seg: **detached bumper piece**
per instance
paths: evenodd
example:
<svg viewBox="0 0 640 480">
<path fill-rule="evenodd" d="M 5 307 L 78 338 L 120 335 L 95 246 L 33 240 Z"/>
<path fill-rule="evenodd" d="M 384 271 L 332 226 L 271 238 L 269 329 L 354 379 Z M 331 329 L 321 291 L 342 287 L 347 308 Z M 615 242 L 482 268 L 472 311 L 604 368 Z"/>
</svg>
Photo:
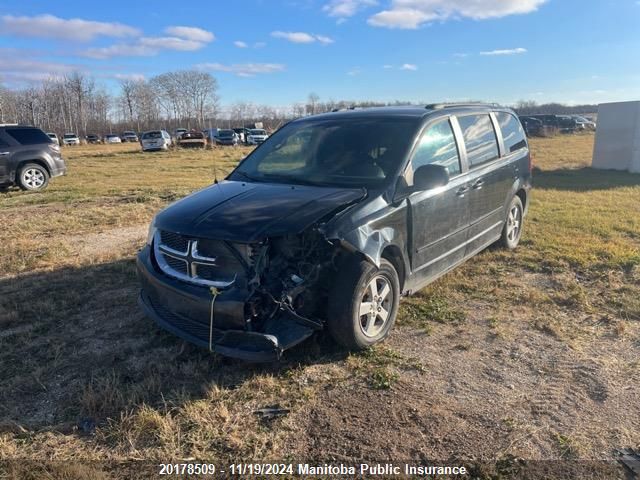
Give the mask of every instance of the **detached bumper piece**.
<svg viewBox="0 0 640 480">
<path fill-rule="evenodd" d="M 278 360 L 284 351 L 304 341 L 314 333 L 314 329 L 299 324 L 290 312 L 284 311 L 277 315 L 265 325 L 264 332 L 255 332 L 240 330 L 223 330 L 214 328 L 212 338 L 213 350 L 222 355 L 252 362 L 269 362 Z M 171 312 L 142 291 L 139 298 L 139 304 L 148 316 L 154 320 L 160 327 L 175 335 L 203 348 L 209 348 L 209 326 L 205 324 Z"/>
</svg>

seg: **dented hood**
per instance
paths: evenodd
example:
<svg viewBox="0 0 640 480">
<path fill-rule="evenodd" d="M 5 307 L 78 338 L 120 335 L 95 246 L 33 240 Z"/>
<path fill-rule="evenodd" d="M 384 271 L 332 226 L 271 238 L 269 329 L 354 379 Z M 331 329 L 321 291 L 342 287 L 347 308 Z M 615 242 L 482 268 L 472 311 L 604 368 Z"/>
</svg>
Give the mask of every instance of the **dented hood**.
<svg viewBox="0 0 640 480">
<path fill-rule="evenodd" d="M 301 232 L 320 219 L 364 198 L 366 194 L 365 189 L 323 187 L 268 183 L 249 183 L 234 181 L 224 181 L 192 194 L 169 206 L 156 216 L 156 227 L 189 236 L 218 239 L 241 242 L 254 242 L 269 237 Z"/>
</svg>

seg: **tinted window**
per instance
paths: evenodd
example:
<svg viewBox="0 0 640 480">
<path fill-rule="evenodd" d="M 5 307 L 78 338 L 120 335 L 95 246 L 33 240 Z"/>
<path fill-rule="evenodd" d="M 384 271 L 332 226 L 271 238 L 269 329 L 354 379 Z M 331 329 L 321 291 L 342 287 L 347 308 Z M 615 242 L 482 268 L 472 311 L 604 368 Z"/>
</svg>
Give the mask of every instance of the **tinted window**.
<svg viewBox="0 0 640 480">
<path fill-rule="evenodd" d="M 35 128 L 7 128 L 6 132 L 18 142 L 23 145 L 43 144 L 47 144 L 53 141 L 43 132 L 39 129 Z"/>
<path fill-rule="evenodd" d="M 506 152 L 509 153 L 514 152 L 527 146 L 525 133 L 519 121 L 511 114 L 503 112 L 496 112 L 496 117 L 500 126 L 501 131 Z"/>
<path fill-rule="evenodd" d="M 445 120 L 429 127 L 422 135 L 412 160 L 412 165 L 414 171 L 421 166 L 429 164 L 441 165 L 447 168 L 450 176 L 458 175 L 461 171 L 457 147 L 454 135 L 448 120 Z"/>
<path fill-rule="evenodd" d="M 496 159 L 499 157 L 499 152 L 496 137 L 490 117 L 488 114 L 457 117 L 462 131 L 470 167 L 478 166 Z"/>
</svg>

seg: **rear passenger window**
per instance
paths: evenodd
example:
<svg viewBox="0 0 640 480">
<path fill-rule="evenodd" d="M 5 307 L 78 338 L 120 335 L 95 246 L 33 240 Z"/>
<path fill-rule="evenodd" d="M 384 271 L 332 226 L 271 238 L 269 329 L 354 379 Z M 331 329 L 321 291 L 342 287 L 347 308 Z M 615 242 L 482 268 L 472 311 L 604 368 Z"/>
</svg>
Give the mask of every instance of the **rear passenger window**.
<svg viewBox="0 0 640 480">
<path fill-rule="evenodd" d="M 412 161 L 413 172 L 423 165 L 431 164 L 440 165 L 446 167 L 450 176 L 455 176 L 461 172 L 458 152 L 454 134 L 448 120 L 444 120 L 427 128 L 421 137 Z"/>
<path fill-rule="evenodd" d="M 495 132 L 489 114 L 473 115 L 459 117 L 457 118 L 461 128 L 467 152 L 467 156 L 470 168 L 481 165 L 499 158 L 499 151 Z"/>
<path fill-rule="evenodd" d="M 525 133 L 520 123 L 515 116 L 505 112 L 496 112 L 496 117 L 500 126 L 503 138 L 504 146 L 507 153 L 511 153 L 526 147 L 527 146 Z"/>
<path fill-rule="evenodd" d="M 8 134 L 18 142 L 22 145 L 44 144 L 48 143 L 52 143 L 52 140 L 43 132 L 39 129 L 35 128 L 7 128 L 6 133 Z"/>
</svg>

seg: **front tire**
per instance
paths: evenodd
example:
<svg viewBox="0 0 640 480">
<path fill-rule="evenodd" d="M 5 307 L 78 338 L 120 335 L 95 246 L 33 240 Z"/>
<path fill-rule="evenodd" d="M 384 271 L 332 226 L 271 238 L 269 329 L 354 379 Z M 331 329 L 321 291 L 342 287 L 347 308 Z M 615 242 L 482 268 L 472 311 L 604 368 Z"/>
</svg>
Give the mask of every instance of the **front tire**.
<svg viewBox="0 0 640 480">
<path fill-rule="evenodd" d="M 398 275 L 392 264 L 385 259 L 381 260 L 380 268 L 363 259 L 354 257 L 344 265 L 330 291 L 327 326 L 330 333 L 337 343 L 352 350 L 362 350 L 382 341 L 387 337 L 395 322 L 399 305 L 400 289 Z"/>
<path fill-rule="evenodd" d="M 499 243 L 502 247 L 508 250 L 514 250 L 518 245 L 521 237 L 524 217 L 524 209 L 521 199 L 516 195 L 512 200 L 507 210 L 507 215 Z"/>
<path fill-rule="evenodd" d="M 47 187 L 49 180 L 49 175 L 47 170 L 39 164 L 33 163 L 28 163 L 20 168 L 17 178 L 17 182 L 20 188 L 24 190 L 33 191 L 41 190 Z"/>
</svg>

